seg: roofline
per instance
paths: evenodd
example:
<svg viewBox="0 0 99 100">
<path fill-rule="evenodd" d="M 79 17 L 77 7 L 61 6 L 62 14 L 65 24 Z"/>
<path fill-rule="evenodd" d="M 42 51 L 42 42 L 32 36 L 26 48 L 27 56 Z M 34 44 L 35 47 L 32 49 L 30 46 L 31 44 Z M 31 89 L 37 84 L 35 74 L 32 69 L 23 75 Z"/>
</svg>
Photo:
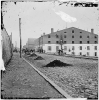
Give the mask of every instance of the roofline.
<svg viewBox="0 0 99 100">
<path fill-rule="evenodd" d="M 70 27 L 65 29 L 64 29 L 51 33 L 46 34 L 43 36 L 46 36 L 50 34 L 56 33 L 64 30 L 72 28 L 76 28 L 76 29 L 84 31 L 89 33 L 90 34 L 94 34 L 98 36 L 98 34 L 92 33 L 88 31 L 75 27 Z"/>
</svg>

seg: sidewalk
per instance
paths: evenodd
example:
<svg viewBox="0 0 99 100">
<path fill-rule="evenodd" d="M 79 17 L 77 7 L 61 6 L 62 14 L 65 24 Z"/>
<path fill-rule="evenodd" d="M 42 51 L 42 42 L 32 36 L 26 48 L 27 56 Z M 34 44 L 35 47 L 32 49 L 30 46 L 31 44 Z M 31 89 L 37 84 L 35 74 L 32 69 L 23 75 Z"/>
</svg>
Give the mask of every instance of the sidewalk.
<svg viewBox="0 0 99 100">
<path fill-rule="evenodd" d="M 3 99 L 10 98 L 63 98 L 63 96 L 56 90 L 46 81 L 45 81 L 43 77 L 42 77 L 28 64 L 21 58 L 20 58 L 19 54 L 14 54 L 14 55 L 10 63 L 7 67 L 6 73 L 3 73 L 2 78 L 2 88 L 1 86 L 2 92 L 1 92 Z"/>
</svg>

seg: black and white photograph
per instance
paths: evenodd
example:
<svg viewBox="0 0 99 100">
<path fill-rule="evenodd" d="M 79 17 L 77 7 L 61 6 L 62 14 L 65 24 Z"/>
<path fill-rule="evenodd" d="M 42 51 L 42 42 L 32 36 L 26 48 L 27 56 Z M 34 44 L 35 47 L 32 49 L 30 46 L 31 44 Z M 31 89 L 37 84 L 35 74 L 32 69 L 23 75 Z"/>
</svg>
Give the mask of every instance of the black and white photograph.
<svg viewBox="0 0 99 100">
<path fill-rule="evenodd" d="M 14 99 L 46 99 L 46 100 L 50 99 L 57 100 L 61 99 L 72 100 L 98 100 L 98 65 L 99 49 L 98 45 L 99 31 L 99 0 L 18 0 L 5 0 L 1 0 L 1 25 L 0 48 L 0 59 L 1 89 L 1 99 L 9 99 L 7 100 Z"/>
</svg>

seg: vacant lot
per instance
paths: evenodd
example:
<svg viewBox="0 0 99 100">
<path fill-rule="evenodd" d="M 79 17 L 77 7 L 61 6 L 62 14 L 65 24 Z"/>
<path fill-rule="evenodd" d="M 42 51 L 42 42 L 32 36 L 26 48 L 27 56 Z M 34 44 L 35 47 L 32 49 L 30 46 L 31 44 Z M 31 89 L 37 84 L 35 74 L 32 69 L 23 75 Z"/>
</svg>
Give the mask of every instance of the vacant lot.
<svg viewBox="0 0 99 100">
<path fill-rule="evenodd" d="M 36 67 L 42 72 L 46 75 L 58 85 L 62 88 L 70 95 L 73 97 L 78 97 L 93 98 L 97 98 L 98 96 L 98 61 L 96 60 L 81 59 L 77 58 L 66 57 L 50 55 L 42 54 L 36 54 L 44 58 L 44 60 L 33 60 L 37 57 L 30 57 L 26 55 L 24 55 L 24 57 L 35 65 L 35 67 Z M 62 66 L 52 67 L 44 67 L 45 65 L 54 60 L 56 60 L 56 59 L 69 64 L 72 64 L 72 66 L 66 66 L 60 67 Z"/>
</svg>

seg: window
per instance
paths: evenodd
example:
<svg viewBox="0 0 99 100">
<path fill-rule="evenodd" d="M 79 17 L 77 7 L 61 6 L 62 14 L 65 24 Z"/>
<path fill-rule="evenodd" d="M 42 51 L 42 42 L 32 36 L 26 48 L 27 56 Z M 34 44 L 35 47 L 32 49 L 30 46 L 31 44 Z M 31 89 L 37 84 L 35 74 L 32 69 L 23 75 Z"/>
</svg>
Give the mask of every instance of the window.
<svg viewBox="0 0 99 100">
<path fill-rule="evenodd" d="M 80 50 L 82 50 L 82 46 L 80 46 Z"/>
<path fill-rule="evenodd" d="M 66 44 L 66 41 L 63 42 Z"/>
<path fill-rule="evenodd" d="M 89 36 L 86 37 L 89 38 Z"/>
<path fill-rule="evenodd" d="M 72 44 L 74 44 L 74 41 L 72 41 Z"/>
<path fill-rule="evenodd" d="M 95 45 L 97 42 L 98 41 L 95 41 Z"/>
<path fill-rule="evenodd" d="M 88 45 L 90 42 L 91 41 L 87 41 Z"/>
<path fill-rule="evenodd" d="M 58 38 L 59 37 L 56 33 L 56 38 Z"/>
<path fill-rule="evenodd" d="M 48 50 L 51 51 L 51 46 L 48 46 Z"/>
<path fill-rule="evenodd" d="M 50 35 L 48 35 L 48 38 L 50 38 Z"/>
<path fill-rule="evenodd" d="M 73 51 L 75 49 L 73 45 L 72 48 Z"/>
<path fill-rule="evenodd" d="M 80 55 L 82 55 L 82 52 L 80 52 Z"/>
<path fill-rule="evenodd" d="M 72 33 L 74 33 L 74 30 L 72 30 Z"/>
<path fill-rule="evenodd" d="M 82 44 L 82 41 L 80 41 L 80 44 Z"/>
<path fill-rule="evenodd" d="M 74 38 L 74 36 L 71 37 Z"/>
<path fill-rule="evenodd" d="M 67 50 L 67 46 L 64 46 L 64 50 Z"/>
<path fill-rule="evenodd" d="M 59 42 L 60 41 L 56 41 L 57 45 Z"/>
<path fill-rule="evenodd" d="M 94 38 L 97 38 L 97 36 L 94 36 Z"/>
<path fill-rule="evenodd" d="M 89 52 L 87 52 L 87 56 L 89 56 Z"/>
<path fill-rule="evenodd" d="M 95 52 L 95 56 L 97 56 L 97 52 Z"/>
<path fill-rule="evenodd" d="M 90 48 L 91 47 L 87 46 L 87 50 L 90 50 Z"/>
<path fill-rule="evenodd" d="M 56 46 L 56 51 L 59 50 L 59 46 Z"/>
<path fill-rule="evenodd" d="M 48 41 L 48 43 L 51 43 L 51 41 Z"/>
<path fill-rule="evenodd" d="M 95 46 L 94 49 L 97 50 L 97 46 Z"/>
<path fill-rule="evenodd" d="M 82 38 L 82 36 L 79 37 Z"/>
<path fill-rule="evenodd" d="M 66 38 L 66 35 L 64 35 L 64 38 Z"/>
</svg>

